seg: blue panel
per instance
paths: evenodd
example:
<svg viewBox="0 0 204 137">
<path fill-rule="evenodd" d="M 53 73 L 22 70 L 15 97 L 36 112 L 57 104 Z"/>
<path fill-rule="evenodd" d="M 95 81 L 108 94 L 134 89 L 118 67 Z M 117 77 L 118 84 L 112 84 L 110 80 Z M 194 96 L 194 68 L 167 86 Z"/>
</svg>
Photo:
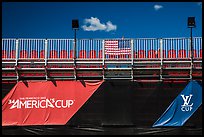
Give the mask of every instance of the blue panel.
<svg viewBox="0 0 204 137">
<path fill-rule="evenodd" d="M 198 82 L 193 80 L 194 81 L 190 81 L 189 83 L 184 89 L 176 98 L 170 105 L 167 109 L 162 115 L 153 125 L 153 127 L 170 126 L 183 126 L 184 124 L 193 114 L 199 107 L 202 103 L 202 87 Z"/>
</svg>

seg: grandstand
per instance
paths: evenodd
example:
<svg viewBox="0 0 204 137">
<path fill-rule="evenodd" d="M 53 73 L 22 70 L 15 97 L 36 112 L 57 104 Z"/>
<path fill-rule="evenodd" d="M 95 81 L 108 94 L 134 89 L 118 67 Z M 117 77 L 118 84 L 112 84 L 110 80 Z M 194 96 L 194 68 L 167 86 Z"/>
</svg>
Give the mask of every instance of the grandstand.
<svg viewBox="0 0 204 137">
<path fill-rule="evenodd" d="M 191 38 L 137 38 L 115 39 L 77 39 L 75 44 L 75 39 L 14 39 L 2 38 L 2 82 L 26 80 L 48 80 L 71 79 L 102 79 L 106 80 L 115 79 L 124 79 L 138 81 L 166 81 L 191 80 L 189 79 L 201 80 L 202 76 L 202 37 L 193 37 L 193 54 L 191 54 Z"/>
</svg>

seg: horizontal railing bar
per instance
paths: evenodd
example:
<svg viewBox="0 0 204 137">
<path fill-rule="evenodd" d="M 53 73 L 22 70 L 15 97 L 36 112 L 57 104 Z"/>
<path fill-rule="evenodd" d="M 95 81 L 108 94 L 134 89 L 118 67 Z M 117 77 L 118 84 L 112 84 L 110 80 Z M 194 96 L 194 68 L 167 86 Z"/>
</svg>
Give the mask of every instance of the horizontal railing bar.
<svg viewBox="0 0 204 137">
<path fill-rule="evenodd" d="M 78 70 L 103 70 L 103 68 L 75 68 Z"/>
<path fill-rule="evenodd" d="M 161 63 L 161 61 L 146 61 L 138 62 L 134 61 L 134 64 L 148 64 L 157 63 Z"/>
<path fill-rule="evenodd" d="M 103 61 L 76 61 L 76 64 L 99 64 L 103 63 Z"/>
<path fill-rule="evenodd" d="M 74 70 L 74 68 L 45 68 L 48 70 Z"/>
<path fill-rule="evenodd" d="M 135 78 L 138 77 L 136 78 L 141 77 L 143 78 L 144 77 L 158 77 L 159 79 L 160 75 L 159 74 L 157 75 L 134 75 Z"/>
<path fill-rule="evenodd" d="M 164 80 L 165 79 L 173 79 L 177 80 L 188 79 L 192 79 L 190 78 L 160 78 Z"/>
<path fill-rule="evenodd" d="M 49 80 L 66 80 L 71 79 L 72 80 L 76 78 L 74 77 L 50 77 L 46 79 Z"/>
<path fill-rule="evenodd" d="M 121 61 L 105 61 L 105 64 L 131 64 L 133 62 L 129 61 L 123 62 Z"/>
<path fill-rule="evenodd" d="M 12 64 L 17 62 L 2 62 L 2 64 Z"/>
<path fill-rule="evenodd" d="M 105 77 L 104 80 L 131 80 L 133 78 L 125 78 L 121 77 L 113 78 L 115 77 L 109 78 Z"/>
<path fill-rule="evenodd" d="M 152 69 L 153 70 L 157 69 L 160 70 L 162 68 L 160 67 L 157 67 L 153 68 L 132 68 L 135 70 L 147 70 Z"/>
<path fill-rule="evenodd" d="M 105 68 L 105 70 L 132 70 L 132 68 Z"/>
<path fill-rule="evenodd" d="M 45 70 L 45 68 L 18 68 L 18 70 Z"/>
<path fill-rule="evenodd" d="M 183 60 L 179 61 L 167 61 L 163 60 L 163 63 L 191 63 L 191 61 L 181 61 Z"/>
<path fill-rule="evenodd" d="M 5 70 L 6 71 L 11 70 L 15 70 L 15 68 L 2 68 L 3 72 Z"/>
<path fill-rule="evenodd" d="M 33 64 L 31 63 L 36 64 L 44 64 L 45 62 L 46 61 L 41 61 L 37 62 L 39 61 L 31 62 L 33 61 L 29 62 L 20 61 L 17 63 L 22 64 L 29 64 L 29 63 Z"/>
<path fill-rule="evenodd" d="M 191 67 L 166 67 L 162 69 L 180 69 L 182 72 L 182 69 L 191 69 Z"/>
<path fill-rule="evenodd" d="M 73 64 L 75 62 L 73 61 L 61 62 L 60 61 L 58 62 L 49 61 L 46 63 L 51 64 Z"/>
</svg>

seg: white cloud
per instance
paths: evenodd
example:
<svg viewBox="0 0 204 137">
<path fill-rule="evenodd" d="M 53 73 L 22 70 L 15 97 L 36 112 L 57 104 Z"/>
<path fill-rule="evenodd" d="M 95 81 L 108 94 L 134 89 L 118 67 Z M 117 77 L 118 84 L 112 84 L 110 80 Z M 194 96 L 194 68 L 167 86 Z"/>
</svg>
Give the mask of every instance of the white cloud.
<svg viewBox="0 0 204 137">
<path fill-rule="evenodd" d="M 101 21 L 97 18 L 92 17 L 89 19 L 85 19 L 84 21 L 85 25 L 82 26 L 83 30 L 86 31 L 95 31 L 99 30 L 108 32 L 114 30 L 118 29 L 117 28 L 117 26 L 112 24 L 111 20 L 110 22 L 109 20 L 106 24 L 99 22 Z M 86 25 L 89 24 L 89 26 Z"/>
<path fill-rule="evenodd" d="M 161 5 L 154 5 L 154 8 L 156 11 L 164 7 Z"/>
</svg>

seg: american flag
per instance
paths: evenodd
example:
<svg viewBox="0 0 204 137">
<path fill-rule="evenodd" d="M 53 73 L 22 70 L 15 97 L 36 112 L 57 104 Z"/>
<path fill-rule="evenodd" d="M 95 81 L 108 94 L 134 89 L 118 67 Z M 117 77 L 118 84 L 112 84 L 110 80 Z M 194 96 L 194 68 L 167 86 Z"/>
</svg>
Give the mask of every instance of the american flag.
<svg viewBox="0 0 204 137">
<path fill-rule="evenodd" d="M 105 40 L 105 54 L 108 55 L 130 55 L 131 53 L 131 47 L 130 40 Z"/>
</svg>

